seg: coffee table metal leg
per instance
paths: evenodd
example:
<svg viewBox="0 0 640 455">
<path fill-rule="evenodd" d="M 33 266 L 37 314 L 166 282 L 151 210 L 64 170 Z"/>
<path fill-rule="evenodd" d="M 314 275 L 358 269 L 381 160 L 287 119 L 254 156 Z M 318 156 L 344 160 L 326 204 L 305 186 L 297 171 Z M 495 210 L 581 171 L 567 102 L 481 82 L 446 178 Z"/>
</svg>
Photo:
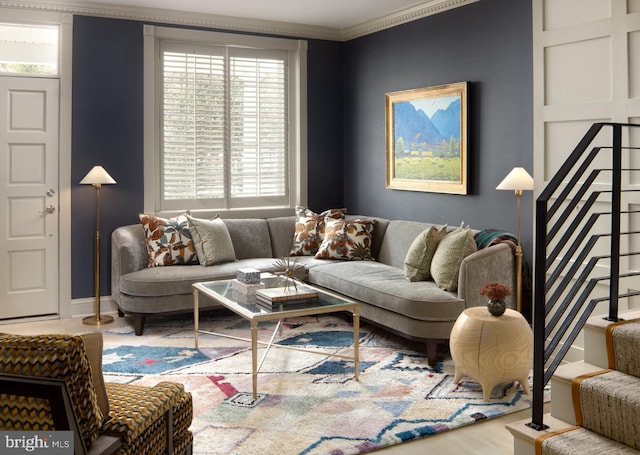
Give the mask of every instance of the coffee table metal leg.
<svg viewBox="0 0 640 455">
<path fill-rule="evenodd" d="M 254 400 L 257 399 L 257 375 L 258 377 L 257 364 L 258 347 L 257 338 L 257 322 L 253 320 L 251 322 L 251 340 L 252 362 L 252 382 L 253 396 Z"/>
<path fill-rule="evenodd" d="M 199 319 L 199 305 L 198 290 L 194 288 L 193 292 L 194 298 L 194 343 L 196 350 L 198 347 L 198 341 Z"/>
<path fill-rule="evenodd" d="M 359 308 L 355 308 L 353 312 L 354 341 L 354 370 L 355 380 L 359 382 Z"/>
</svg>

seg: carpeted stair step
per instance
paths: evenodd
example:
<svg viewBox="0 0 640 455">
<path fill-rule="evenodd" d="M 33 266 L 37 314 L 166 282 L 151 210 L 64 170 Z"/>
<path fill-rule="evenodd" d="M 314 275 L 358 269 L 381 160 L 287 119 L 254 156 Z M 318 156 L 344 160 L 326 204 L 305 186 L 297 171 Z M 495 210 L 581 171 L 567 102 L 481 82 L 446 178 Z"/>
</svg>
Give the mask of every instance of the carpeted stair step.
<svg viewBox="0 0 640 455">
<path fill-rule="evenodd" d="M 581 376 L 598 372 L 604 369 L 585 362 L 573 362 L 560 365 L 555 372 L 550 381 L 551 399 L 551 415 L 556 418 L 570 425 L 576 425 L 576 419 L 574 409 L 572 394 L 572 384 L 575 379 Z"/>
<path fill-rule="evenodd" d="M 560 434 L 548 433 L 537 438 L 535 444 L 535 453 L 542 455 L 598 455 L 605 454 L 628 455 L 635 455 L 640 454 L 639 451 L 581 427 L 570 427 L 572 428 L 561 430 Z"/>
<path fill-rule="evenodd" d="M 585 325 L 583 329 L 584 337 L 584 361 L 588 363 L 604 369 L 609 368 L 608 350 L 606 340 L 606 329 L 614 323 L 606 320 L 606 315 L 602 314 L 590 317 Z M 640 311 L 631 311 L 619 315 L 627 321 L 640 319 Z"/>
<path fill-rule="evenodd" d="M 613 370 L 603 370 L 602 372 L 589 374 L 580 377 L 573 381 L 572 391 L 577 425 L 640 451 L 640 435 L 638 425 L 640 421 L 640 378 Z"/>
<path fill-rule="evenodd" d="M 609 368 L 640 378 L 640 357 L 638 354 L 640 351 L 640 319 L 636 319 L 619 322 L 609 325 L 606 330 L 606 340 Z"/>
<path fill-rule="evenodd" d="M 561 430 L 573 426 L 565 422 L 558 419 L 548 413 L 543 416 L 543 421 L 548 428 L 538 431 L 528 426 L 532 419 L 530 418 L 511 423 L 506 425 L 507 430 L 514 436 L 514 455 L 535 455 L 535 449 L 534 445 L 537 438 L 545 435 L 554 433 Z"/>
</svg>

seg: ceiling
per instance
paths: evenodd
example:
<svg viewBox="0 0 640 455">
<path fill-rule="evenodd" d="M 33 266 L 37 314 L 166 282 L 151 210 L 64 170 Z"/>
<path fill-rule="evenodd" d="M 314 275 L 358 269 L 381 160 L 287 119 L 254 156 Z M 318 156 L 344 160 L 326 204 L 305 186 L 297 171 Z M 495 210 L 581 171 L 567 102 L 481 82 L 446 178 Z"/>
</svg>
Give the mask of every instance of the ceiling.
<svg viewBox="0 0 640 455">
<path fill-rule="evenodd" d="M 105 4 L 166 9 L 184 12 L 200 13 L 241 18 L 283 22 L 332 28 L 341 30 L 403 11 L 416 6 L 428 3 L 442 3 L 437 1 L 415 0 L 182 0 L 178 2 L 174 0 L 84 0 L 88 4 Z"/>
<path fill-rule="evenodd" d="M 0 7 L 97 16 L 136 20 L 147 22 L 175 24 L 243 32 L 345 41 L 475 2 L 480 0 L 179 0 L 0 0 Z"/>
</svg>

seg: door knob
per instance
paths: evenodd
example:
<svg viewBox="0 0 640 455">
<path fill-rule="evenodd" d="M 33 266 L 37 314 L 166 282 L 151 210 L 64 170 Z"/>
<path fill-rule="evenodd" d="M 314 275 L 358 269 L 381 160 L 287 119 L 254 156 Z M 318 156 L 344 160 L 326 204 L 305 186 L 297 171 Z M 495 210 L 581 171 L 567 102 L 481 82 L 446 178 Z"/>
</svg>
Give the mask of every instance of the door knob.
<svg viewBox="0 0 640 455">
<path fill-rule="evenodd" d="M 54 213 L 56 209 L 55 206 L 51 205 L 48 205 L 43 212 L 38 212 L 42 215 L 45 215 Z"/>
</svg>

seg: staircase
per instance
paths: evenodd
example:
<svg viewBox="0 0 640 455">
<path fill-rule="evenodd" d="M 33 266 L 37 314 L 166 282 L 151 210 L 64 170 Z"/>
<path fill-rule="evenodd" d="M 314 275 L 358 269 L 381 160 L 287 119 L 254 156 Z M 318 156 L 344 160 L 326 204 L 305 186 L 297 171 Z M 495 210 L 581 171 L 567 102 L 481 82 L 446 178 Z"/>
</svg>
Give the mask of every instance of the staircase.
<svg viewBox="0 0 640 455">
<path fill-rule="evenodd" d="M 615 323 L 606 321 L 602 315 L 590 318 L 584 326 L 584 361 L 561 364 L 551 379 L 551 413 L 544 416 L 545 429 L 539 431 L 527 425 L 528 420 L 507 425 L 514 438 L 514 455 L 605 454 L 640 454 L 640 355 L 640 311 L 624 313 L 624 321 Z"/>
<path fill-rule="evenodd" d="M 629 309 L 636 309 L 640 293 L 640 184 L 640 124 L 594 123 L 536 200 L 533 311 L 534 342 L 532 420 L 507 426 L 514 436 L 514 454 L 545 454 L 549 455 L 605 453 L 640 454 L 640 312 L 629 313 Z M 544 414 L 544 387 L 551 382 L 551 414 Z M 581 338 L 584 350 L 579 354 Z"/>
</svg>

